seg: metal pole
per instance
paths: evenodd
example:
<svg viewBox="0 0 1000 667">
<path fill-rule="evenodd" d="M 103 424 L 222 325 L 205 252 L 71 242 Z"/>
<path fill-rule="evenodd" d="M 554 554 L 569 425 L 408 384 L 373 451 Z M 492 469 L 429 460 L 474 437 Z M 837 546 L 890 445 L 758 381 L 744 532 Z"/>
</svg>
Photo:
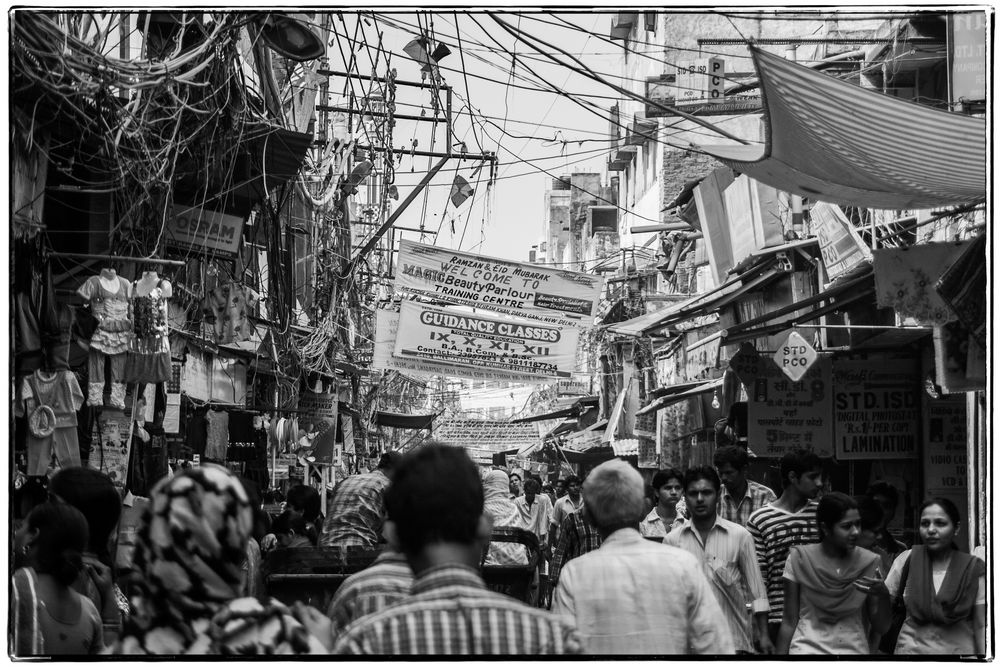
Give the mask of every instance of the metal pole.
<svg viewBox="0 0 1000 667">
<path fill-rule="evenodd" d="M 164 265 L 181 267 L 186 266 L 186 262 L 179 260 L 172 260 L 149 257 L 122 256 L 107 254 L 73 253 L 65 252 L 51 252 L 47 254 L 51 257 L 63 258 L 84 259 L 133 262 Z"/>
<path fill-rule="evenodd" d="M 342 277 L 349 275 L 359 260 L 373 248 L 384 233 L 389 229 L 402 213 L 413 201 L 430 181 L 440 170 L 447 161 L 448 157 L 442 157 L 422 179 L 418 184 L 407 196 L 399 206 L 386 221 L 365 243 L 352 260 L 347 272 Z"/>
</svg>

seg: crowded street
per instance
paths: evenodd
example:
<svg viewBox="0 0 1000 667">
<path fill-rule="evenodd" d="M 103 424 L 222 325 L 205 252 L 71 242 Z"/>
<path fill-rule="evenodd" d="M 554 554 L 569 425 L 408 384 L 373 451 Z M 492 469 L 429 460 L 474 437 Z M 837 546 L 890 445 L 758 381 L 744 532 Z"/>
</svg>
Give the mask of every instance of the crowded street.
<svg viewBox="0 0 1000 667">
<path fill-rule="evenodd" d="M 8 290 L 10 396 L 8 657 L 50 660 L 329 656 L 610 659 L 709 656 L 725 659 L 922 659 L 990 661 L 994 658 L 988 221 L 993 7 L 569 8 L 227 8 L 9 9 L 10 216 Z"/>
</svg>

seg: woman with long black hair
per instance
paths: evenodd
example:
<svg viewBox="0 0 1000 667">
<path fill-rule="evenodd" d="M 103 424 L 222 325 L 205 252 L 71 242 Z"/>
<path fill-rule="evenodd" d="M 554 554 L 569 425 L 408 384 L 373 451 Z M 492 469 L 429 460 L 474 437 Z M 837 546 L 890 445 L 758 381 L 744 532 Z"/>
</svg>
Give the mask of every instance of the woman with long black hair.
<svg viewBox="0 0 1000 667">
<path fill-rule="evenodd" d="M 872 585 L 881 580 L 878 555 L 856 546 L 860 530 L 860 518 L 857 503 L 844 493 L 832 492 L 820 498 L 816 514 L 821 536 L 819 543 L 791 547 L 784 571 L 784 613 L 777 643 L 777 653 L 795 655 L 844 655 L 869 653 L 869 625 L 878 632 L 883 632 L 889 620 L 888 597 L 884 590 Z"/>
<path fill-rule="evenodd" d="M 953 502 L 945 498 L 932 498 L 920 507 L 919 534 L 922 543 L 897 556 L 883 585 L 894 598 L 901 596 L 906 608 L 906 618 L 900 631 L 895 649 L 896 655 L 985 655 L 986 642 L 985 565 L 978 557 L 958 551 L 955 542 L 961 528 L 960 514 Z"/>
</svg>

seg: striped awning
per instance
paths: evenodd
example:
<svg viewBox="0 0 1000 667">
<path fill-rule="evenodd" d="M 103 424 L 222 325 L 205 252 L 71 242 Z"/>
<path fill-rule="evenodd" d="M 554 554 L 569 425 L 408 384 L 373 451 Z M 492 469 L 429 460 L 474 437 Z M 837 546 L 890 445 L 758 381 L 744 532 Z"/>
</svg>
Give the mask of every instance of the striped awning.
<svg viewBox="0 0 1000 667">
<path fill-rule="evenodd" d="M 733 169 L 772 187 L 816 200 L 863 208 L 909 210 L 973 204 L 986 199 L 986 119 L 944 111 L 882 94 L 830 76 L 751 46 L 761 85 L 766 131 L 764 145 L 698 147 Z"/>
</svg>

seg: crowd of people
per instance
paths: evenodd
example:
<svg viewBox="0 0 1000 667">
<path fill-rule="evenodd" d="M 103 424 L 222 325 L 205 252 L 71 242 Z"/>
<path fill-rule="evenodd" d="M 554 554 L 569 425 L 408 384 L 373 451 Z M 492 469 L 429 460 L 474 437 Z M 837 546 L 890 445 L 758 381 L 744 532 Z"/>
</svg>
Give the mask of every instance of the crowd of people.
<svg viewBox="0 0 1000 667">
<path fill-rule="evenodd" d="M 875 483 L 861 499 L 824 488 L 822 461 L 804 449 L 788 453 L 780 460 L 781 494 L 747 478 L 748 454 L 737 445 L 718 448 L 712 466 L 660 470 L 647 486 L 638 470 L 620 459 L 600 464 L 582 480 L 572 475 L 551 486 L 532 476 L 496 469 L 481 472 L 462 449 L 430 441 L 403 455 L 385 453 L 374 470 L 340 482 L 323 517 L 318 491 L 301 485 L 289 490 L 276 517 L 269 517 L 257 489 L 214 463 L 186 469 L 157 483 L 134 537 L 134 555 L 126 566 L 111 557 L 123 504 L 112 481 L 100 472 L 77 467 L 60 471 L 49 481 L 47 495 L 18 496 L 11 601 L 11 652 L 16 657 L 71 655 L 266 655 L 325 654 L 366 655 L 722 655 L 986 655 L 985 562 L 955 548 L 962 525 L 955 504 L 944 498 L 927 499 L 918 513 L 919 544 L 907 548 L 886 529 L 899 505 L 898 492 L 886 482 Z M 345 579 L 324 610 L 298 602 L 289 606 L 266 595 L 261 565 L 271 551 L 307 546 L 378 551 L 374 563 Z M 484 566 L 532 567 L 537 560 L 530 594 L 525 601 L 490 589 L 483 577 Z M 519 528 L 534 536 L 541 558 L 529 559 L 528 544 L 490 540 L 496 527 Z"/>
</svg>

